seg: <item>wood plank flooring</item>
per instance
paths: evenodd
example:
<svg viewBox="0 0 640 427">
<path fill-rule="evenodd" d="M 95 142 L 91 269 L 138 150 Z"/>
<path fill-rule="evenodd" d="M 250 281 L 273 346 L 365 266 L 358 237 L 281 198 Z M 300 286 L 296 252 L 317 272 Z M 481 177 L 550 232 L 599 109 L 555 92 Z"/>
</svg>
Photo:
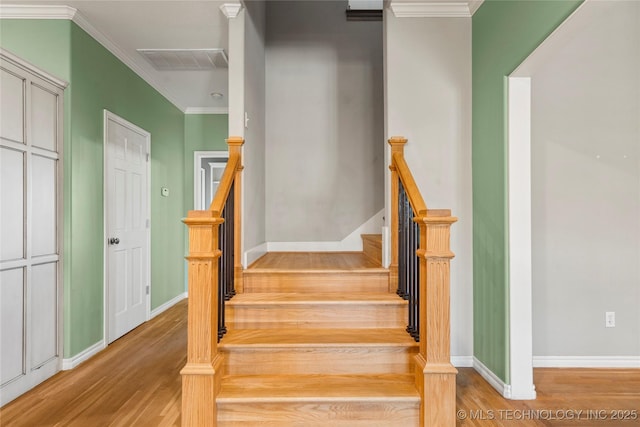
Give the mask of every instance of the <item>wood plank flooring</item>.
<svg viewBox="0 0 640 427">
<path fill-rule="evenodd" d="M 181 393 L 179 372 L 186 360 L 186 300 L 115 342 L 98 355 L 73 370 L 60 373 L 24 395 L 0 409 L 0 426 L 75 426 L 179 426 Z M 471 368 L 461 368 L 457 378 L 457 407 L 467 419 L 459 420 L 458 426 L 537 427 L 640 427 L 640 420 L 612 420 L 612 414 L 626 415 L 624 411 L 640 411 L 640 370 L 554 369 L 536 369 L 534 377 L 539 399 L 535 401 L 506 401 Z M 559 413 L 542 414 L 546 419 L 531 419 L 535 414 L 529 410 L 583 410 L 582 418 L 578 420 L 547 419 Z"/>
<path fill-rule="evenodd" d="M 370 258 L 366 256 L 361 252 L 269 252 L 254 262 L 248 269 L 291 270 L 354 270 L 376 268 L 381 269 L 380 265 Z"/>
</svg>

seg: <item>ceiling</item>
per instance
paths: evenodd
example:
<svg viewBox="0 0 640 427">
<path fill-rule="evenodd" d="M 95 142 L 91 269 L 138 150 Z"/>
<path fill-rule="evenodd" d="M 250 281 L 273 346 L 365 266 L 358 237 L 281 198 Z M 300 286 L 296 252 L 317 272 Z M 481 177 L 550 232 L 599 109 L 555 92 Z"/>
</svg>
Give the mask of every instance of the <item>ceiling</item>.
<svg viewBox="0 0 640 427">
<path fill-rule="evenodd" d="M 66 5 L 77 10 L 74 21 L 105 46 L 179 108 L 186 112 L 226 112 L 228 101 L 227 91 L 228 68 L 219 68 L 208 70 L 158 71 L 136 49 L 198 49 L 223 48 L 228 55 L 228 20 L 220 9 L 221 4 L 231 1 L 197 0 L 167 0 L 161 1 L 139 0 L 57 0 L 52 1 L 16 0 L 6 0 L 2 2 L 17 5 Z M 223 97 L 211 97 L 212 92 L 222 93 Z"/>
<path fill-rule="evenodd" d="M 0 17 L 26 18 L 30 17 L 71 19 L 96 39 L 182 111 L 189 113 L 226 113 L 228 109 L 228 69 L 161 71 L 154 68 L 137 49 L 223 49 L 228 57 L 228 20 L 220 8 L 223 4 L 240 4 L 240 0 L 13 0 L 0 0 Z M 396 16 L 417 17 L 471 16 L 484 0 L 386 0 Z M 355 7 L 360 2 L 367 7 L 375 3 L 378 8 L 380 0 L 350 0 L 350 4 Z M 213 92 L 224 96 L 211 97 Z"/>
</svg>

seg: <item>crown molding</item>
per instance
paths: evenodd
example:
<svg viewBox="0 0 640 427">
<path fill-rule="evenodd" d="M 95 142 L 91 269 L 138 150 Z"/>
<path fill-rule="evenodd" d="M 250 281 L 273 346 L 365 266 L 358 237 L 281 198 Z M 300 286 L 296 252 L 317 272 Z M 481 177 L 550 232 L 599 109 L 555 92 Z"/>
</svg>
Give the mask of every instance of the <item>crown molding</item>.
<svg viewBox="0 0 640 427">
<path fill-rule="evenodd" d="M 227 107 L 187 107 L 184 111 L 185 114 L 228 114 L 229 110 Z"/>
<path fill-rule="evenodd" d="M 120 48 L 107 36 L 102 32 L 96 28 L 80 13 L 76 13 L 72 21 L 76 24 L 91 36 L 135 73 L 151 86 L 171 103 L 184 113 L 185 107 L 178 102 L 169 92 L 166 87 L 150 74 L 136 63 L 127 53 Z"/>
<path fill-rule="evenodd" d="M 473 16 L 475 13 L 480 7 L 484 2 L 486 0 L 471 0 L 469 3 L 469 10 L 471 15 Z"/>
<path fill-rule="evenodd" d="M 185 112 L 185 107 L 172 96 L 164 85 L 142 68 L 124 51 L 120 48 L 107 36 L 95 27 L 79 12 L 74 8 L 67 6 L 39 5 L 0 5 L 0 19 L 63 19 L 70 20 L 76 24 L 129 68 L 151 86 L 160 94 L 181 111 Z"/>
<path fill-rule="evenodd" d="M 417 2 L 409 1 L 391 2 L 390 7 L 395 17 L 400 18 L 414 18 L 418 17 L 422 18 L 429 17 L 471 17 L 475 11 L 479 8 L 484 0 L 472 0 L 468 1 L 427 1 Z"/>
<path fill-rule="evenodd" d="M 22 5 L 0 4 L 0 19 L 49 19 L 72 20 L 77 13 L 77 9 L 69 6 L 59 5 Z"/>
<path fill-rule="evenodd" d="M 220 6 L 220 9 L 225 16 L 229 19 L 236 18 L 238 15 L 242 7 L 242 4 L 238 2 L 239 3 L 225 3 Z"/>
</svg>

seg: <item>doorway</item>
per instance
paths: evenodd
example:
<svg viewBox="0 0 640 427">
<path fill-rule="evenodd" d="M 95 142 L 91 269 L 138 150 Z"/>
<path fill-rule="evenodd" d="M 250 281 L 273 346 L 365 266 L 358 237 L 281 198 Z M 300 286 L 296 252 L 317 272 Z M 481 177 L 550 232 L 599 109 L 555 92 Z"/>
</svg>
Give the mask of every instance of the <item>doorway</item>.
<svg viewBox="0 0 640 427">
<path fill-rule="evenodd" d="M 104 111 L 105 174 L 104 179 L 105 211 L 105 336 L 109 344 L 149 319 L 150 315 L 150 171 L 150 133 L 106 110 Z"/>
<path fill-rule="evenodd" d="M 218 184 L 227 163 L 229 154 L 227 151 L 194 151 L 194 210 L 207 210 L 216 193 Z"/>
</svg>

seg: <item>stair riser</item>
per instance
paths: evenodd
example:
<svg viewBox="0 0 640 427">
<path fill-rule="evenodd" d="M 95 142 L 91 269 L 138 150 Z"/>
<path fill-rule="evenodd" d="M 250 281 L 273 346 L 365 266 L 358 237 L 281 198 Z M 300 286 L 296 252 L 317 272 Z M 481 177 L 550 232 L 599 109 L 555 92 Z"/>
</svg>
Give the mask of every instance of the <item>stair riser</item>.
<svg viewBox="0 0 640 427">
<path fill-rule="evenodd" d="M 398 304 L 359 304 L 355 305 L 345 304 L 297 304 L 281 305 L 277 304 L 236 306 L 229 304 L 226 309 L 226 325 L 232 329 L 298 328 L 406 328 L 408 314 L 406 304 Z"/>
<path fill-rule="evenodd" d="M 287 293 L 348 292 L 388 292 L 389 277 L 387 273 L 376 272 L 372 273 L 334 273 L 328 272 L 306 273 L 285 272 L 281 273 L 245 273 L 243 277 L 245 293 L 259 293 L 270 292 Z"/>
<path fill-rule="evenodd" d="M 413 358 L 417 351 L 416 347 L 368 347 L 364 348 L 342 347 L 327 348 L 305 347 L 296 349 L 288 348 L 250 349 L 223 349 L 225 356 L 225 368 L 224 372 L 228 375 L 284 375 L 307 374 L 329 374 L 333 375 L 346 374 L 402 374 L 413 373 Z"/>
<path fill-rule="evenodd" d="M 256 425 L 265 426 L 301 426 L 369 427 L 375 426 L 384 427 L 405 427 L 418 426 L 419 420 L 419 402 L 350 402 L 269 402 L 217 403 L 219 427 Z"/>
<path fill-rule="evenodd" d="M 382 261 L 382 250 L 381 245 L 379 242 L 368 239 L 363 239 L 363 251 L 365 255 L 373 260 L 377 263 L 381 265 Z"/>
</svg>

